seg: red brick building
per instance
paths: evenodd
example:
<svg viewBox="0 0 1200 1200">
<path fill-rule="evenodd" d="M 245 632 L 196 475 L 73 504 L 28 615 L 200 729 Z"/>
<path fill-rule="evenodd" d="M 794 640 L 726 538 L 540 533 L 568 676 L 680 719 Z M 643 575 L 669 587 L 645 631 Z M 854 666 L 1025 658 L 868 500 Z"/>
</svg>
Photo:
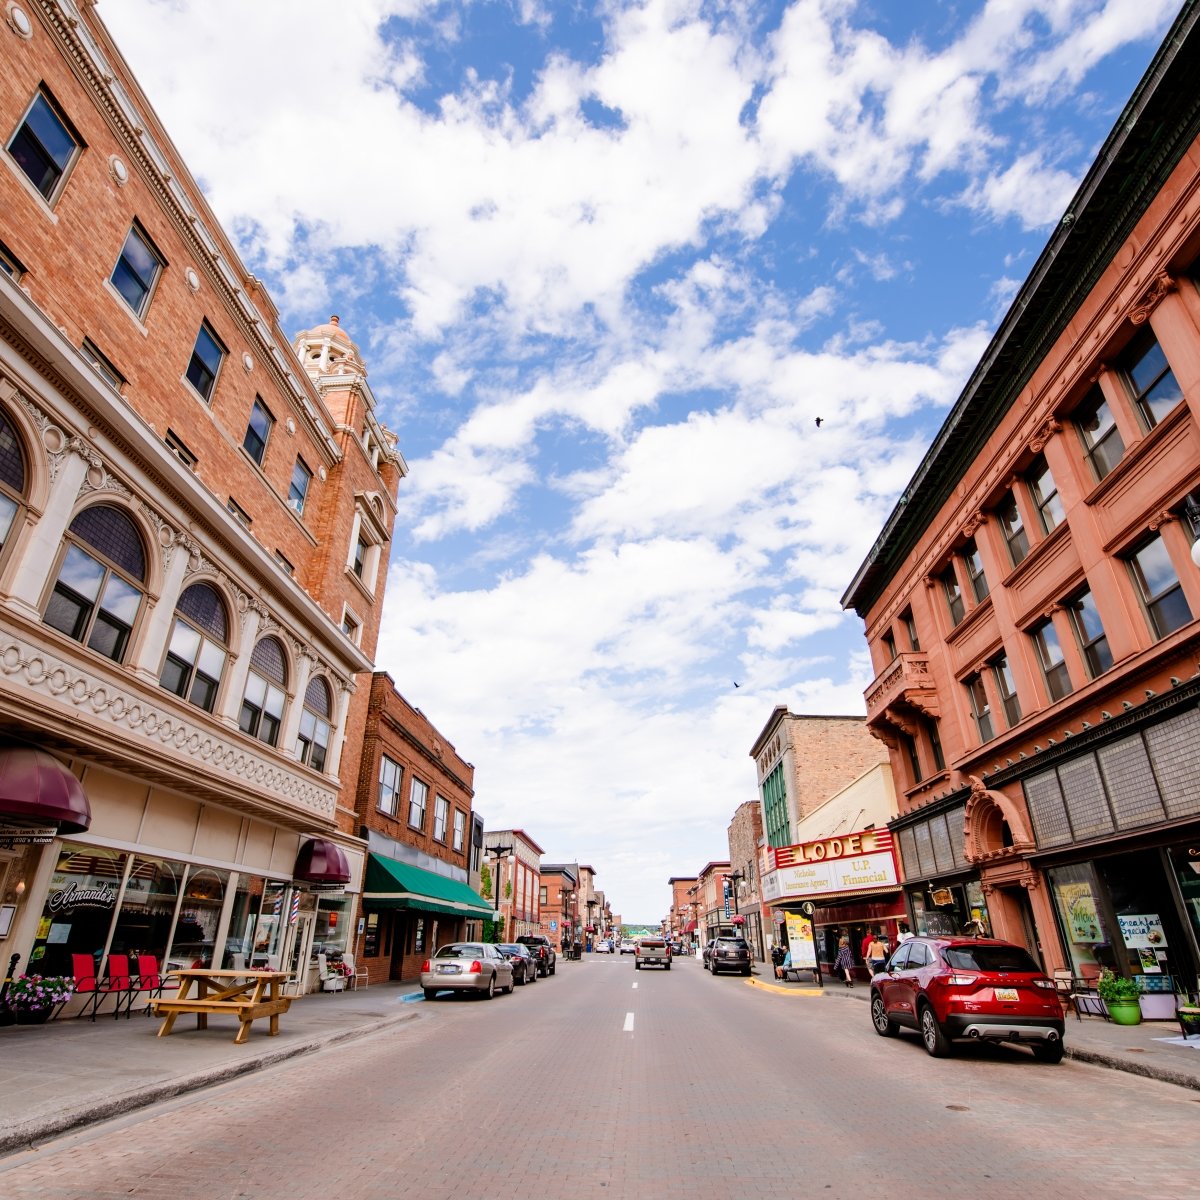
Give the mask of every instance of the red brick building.
<svg viewBox="0 0 1200 1200">
<path fill-rule="evenodd" d="M 485 832 L 485 849 L 490 858 L 493 875 L 492 895 L 503 921 L 503 940 L 510 943 L 520 936 L 541 932 L 541 861 L 542 849 L 524 830 L 509 829 Z"/>
<path fill-rule="evenodd" d="M 424 959 L 437 947 L 469 936 L 468 924 L 489 917 L 493 908 L 470 886 L 470 869 L 474 767 L 463 759 L 424 714 L 403 698 L 386 672 L 372 676 L 358 790 L 357 817 L 369 850 L 361 929 L 357 937 L 358 965 L 367 969 L 371 981 L 415 978 Z"/>
<path fill-rule="evenodd" d="M 697 877 L 671 877 L 668 881 L 671 891 L 671 903 L 668 921 L 673 938 L 680 940 L 694 941 L 697 927 L 695 896 Z"/>
<path fill-rule="evenodd" d="M 1200 770 L 1194 753 L 1200 733 L 1200 577 L 1196 494 L 1200 489 L 1200 146 L 1195 91 L 1200 65 L 1197 5 L 1187 3 L 843 599 L 863 617 L 877 677 L 867 692 L 868 723 L 888 743 L 900 811 L 891 825 L 900 849 L 909 908 L 919 930 L 959 930 L 969 922 L 1030 947 L 1046 965 L 1092 975 L 1102 966 L 1195 989 L 1200 965 Z"/>
<path fill-rule="evenodd" d="M 19 895 L 4 949 L 47 971 L 73 973 L 74 954 L 104 974 L 110 955 L 151 955 L 160 963 L 241 966 L 253 961 L 292 968 L 307 987 L 314 953 L 344 949 L 362 878 L 362 845 L 355 836 L 354 789 L 368 694 L 356 682 L 369 671 L 377 637 L 396 489 L 406 469 L 392 435 L 380 425 L 359 353 L 334 320 L 291 343 L 262 284 L 247 271 L 90 4 L 10 3 L 0 36 L 0 634 L 6 668 L 0 680 L 0 757 L 13 778 L 50 780 L 67 799 L 62 810 L 30 802 L 27 785 L 0 796 L 0 892 Z"/>
</svg>

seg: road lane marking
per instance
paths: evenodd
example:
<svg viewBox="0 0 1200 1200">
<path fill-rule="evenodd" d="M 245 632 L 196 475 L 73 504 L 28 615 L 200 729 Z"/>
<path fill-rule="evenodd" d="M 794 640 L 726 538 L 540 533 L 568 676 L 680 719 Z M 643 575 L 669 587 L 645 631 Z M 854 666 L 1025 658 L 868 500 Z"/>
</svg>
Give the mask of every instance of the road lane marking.
<svg viewBox="0 0 1200 1200">
<path fill-rule="evenodd" d="M 638 986 L 638 984 L 635 980 L 632 985 L 632 989 L 636 990 Z"/>
<path fill-rule="evenodd" d="M 625 1032 L 633 1032 L 634 1028 L 634 1015 L 631 1011 L 626 1014 L 623 1030 Z"/>
</svg>

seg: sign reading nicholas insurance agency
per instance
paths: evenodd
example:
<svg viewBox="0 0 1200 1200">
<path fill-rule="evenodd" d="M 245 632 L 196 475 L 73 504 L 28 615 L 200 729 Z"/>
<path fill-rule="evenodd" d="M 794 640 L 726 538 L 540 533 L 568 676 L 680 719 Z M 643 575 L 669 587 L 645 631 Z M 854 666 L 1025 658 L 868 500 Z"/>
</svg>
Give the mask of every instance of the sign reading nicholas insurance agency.
<svg viewBox="0 0 1200 1200">
<path fill-rule="evenodd" d="M 884 828 L 837 836 L 773 850 L 776 883 L 780 898 L 883 890 L 900 887 L 891 831 Z"/>
</svg>

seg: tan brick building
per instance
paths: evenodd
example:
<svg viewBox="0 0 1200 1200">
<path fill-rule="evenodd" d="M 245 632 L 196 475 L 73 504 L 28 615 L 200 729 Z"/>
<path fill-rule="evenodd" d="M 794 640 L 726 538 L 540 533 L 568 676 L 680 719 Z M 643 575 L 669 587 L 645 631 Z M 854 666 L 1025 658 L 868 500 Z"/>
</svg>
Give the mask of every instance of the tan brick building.
<svg viewBox="0 0 1200 1200">
<path fill-rule="evenodd" d="M 844 598 L 863 617 L 877 677 L 867 692 L 868 722 L 889 745 L 900 810 L 891 825 L 901 852 L 909 909 L 921 930 L 957 931 L 970 922 L 1028 946 L 1046 965 L 1092 976 L 1102 967 L 1194 991 L 1200 969 L 1200 771 L 1196 761 L 1200 652 L 1200 288 L 1200 165 L 1195 82 L 1200 73 L 1198 8 L 1188 3 L 1156 56 Z"/>
<path fill-rule="evenodd" d="M 727 831 L 727 835 L 737 912 L 742 934 L 750 945 L 752 955 L 761 962 L 766 954 L 766 938 L 771 935 L 771 911 L 764 909 L 760 882 L 762 850 L 764 840 L 762 806 L 758 799 L 738 805 Z"/>
<path fill-rule="evenodd" d="M 368 693 L 356 683 L 369 672 L 377 638 L 396 488 L 406 470 L 393 436 L 379 424 L 360 354 L 335 320 L 290 342 L 262 285 L 246 270 L 91 5 L 21 0 L 0 24 L 0 640 L 6 665 L 0 691 L 0 892 L 19 895 L 3 949 L 48 972 L 103 974 L 120 955 L 185 965 L 280 965 L 308 987 L 315 952 L 345 949 L 362 879 L 363 849 L 355 831 L 354 788 Z M 30 802 L 29 779 L 58 789 L 58 806 Z"/>
</svg>

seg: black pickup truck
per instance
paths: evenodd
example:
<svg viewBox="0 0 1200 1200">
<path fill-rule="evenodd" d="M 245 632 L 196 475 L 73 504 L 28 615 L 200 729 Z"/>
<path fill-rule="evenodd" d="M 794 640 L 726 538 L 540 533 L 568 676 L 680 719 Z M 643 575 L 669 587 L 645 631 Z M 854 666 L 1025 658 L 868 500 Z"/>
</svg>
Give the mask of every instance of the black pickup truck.
<svg viewBox="0 0 1200 1200">
<path fill-rule="evenodd" d="M 516 938 L 516 942 L 527 946 L 537 962 L 538 975 L 543 977 L 555 974 L 556 966 L 556 953 L 548 938 L 542 935 L 524 935 Z"/>
</svg>

